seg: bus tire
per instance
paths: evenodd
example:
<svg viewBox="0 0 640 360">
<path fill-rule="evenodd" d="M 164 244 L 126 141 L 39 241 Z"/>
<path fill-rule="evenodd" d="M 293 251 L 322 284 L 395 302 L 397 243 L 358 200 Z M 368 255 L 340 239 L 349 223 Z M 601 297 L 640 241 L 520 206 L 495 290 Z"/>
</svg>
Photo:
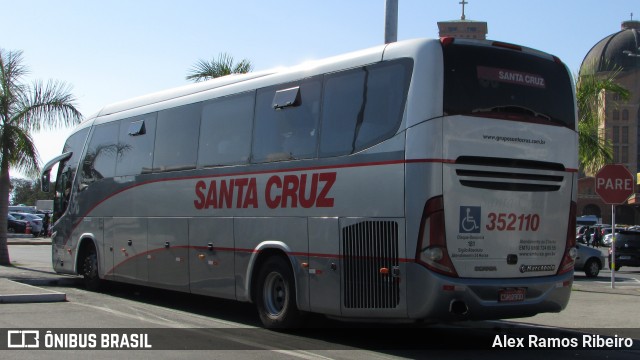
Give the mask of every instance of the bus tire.
<svg viewBox="0 0 640 360">
<path fill-rule="evenodd" d="M 97 253 L 93 244 L 91 244 L 85 247 L 84 256 L 81 262 L 81 270 L 80 275 L 82 275 L 84 284 L 87 289 L 93 291 L 99 290 L 101 286 L 101 280 L 98 273 L 98 264 Z"/>
<path fill-rule="evenodd" d="M 282 329 L 298 327 L 302 321 L 302 313 L 297 309 L 295 283 L 291 267 L 287 261 L 281 256 L 272 256 L 263 263 L 258 274 L 256 291 L 256 303 L 259 315 L 262 322 L 265 327 L 271 329 Z"/>
</svg>

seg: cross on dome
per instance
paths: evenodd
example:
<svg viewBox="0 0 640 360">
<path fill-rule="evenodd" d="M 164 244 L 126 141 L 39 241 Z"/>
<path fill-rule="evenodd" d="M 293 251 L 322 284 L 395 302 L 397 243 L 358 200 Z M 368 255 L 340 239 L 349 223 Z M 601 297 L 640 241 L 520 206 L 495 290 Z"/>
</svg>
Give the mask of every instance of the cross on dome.
<svg viewBox="0 0 640 360">
<path fill-rule="evenodd" d="M 462 5 L 462 13 L 461 20 L 465 20 L 466 16 L 465 18 L 465 5 L 469 3 L 468 2 L 464 0 L 462 0 L 462 1 L 458 3 Z"/>
</svg>

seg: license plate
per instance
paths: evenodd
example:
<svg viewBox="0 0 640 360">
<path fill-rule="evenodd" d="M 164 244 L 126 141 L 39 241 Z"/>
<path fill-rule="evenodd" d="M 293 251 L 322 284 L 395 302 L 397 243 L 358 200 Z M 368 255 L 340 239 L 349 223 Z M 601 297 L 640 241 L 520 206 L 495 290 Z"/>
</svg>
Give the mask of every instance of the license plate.
<svg viewBox="0 0 640 360">
<path fill-rule="evenodd" d="M 499 289 L 499 302 L 517 302 L 525 300 L 526 288 L 509 288 L 505 289 Z"/>
<path fill-rule="evenodd" d="M 631 256 L 620 256 L 619 259 L 622 260 L 630 260 L 631 258 Z"/>
</svg>

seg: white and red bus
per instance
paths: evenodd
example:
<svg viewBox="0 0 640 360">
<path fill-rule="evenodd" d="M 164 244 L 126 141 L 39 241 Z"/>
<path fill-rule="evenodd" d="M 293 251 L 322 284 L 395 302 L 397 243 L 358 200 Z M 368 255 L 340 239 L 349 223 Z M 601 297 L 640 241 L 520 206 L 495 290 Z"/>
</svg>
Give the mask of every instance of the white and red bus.
<svg viewBox="0 0 640 360">
<path fill-rule="evenodd" d="M 296 326 L 310 311 L 337 318 L 388 321 L 490 319 L 521 317 L 564 309 L 569 299 L 573 277 L 576 207 L 577 144 L 575 95 L 569 70 L 558 58 L 533 49 L 499 42 L 444 38 L 439 40 L 421 39 L 393 43 L 279 71 L 228 76 L 107 106 L 78 126 L 66 142 L 62 153 L 43 168 L 43 184 L 47 184 L 51 168 L 58 163 L 53 230 L 53 265 L 56 272 L 82 275 L 91 289 L 105 279 L 256 303 L 263 325 L 272 328 Z"/>
</svg>

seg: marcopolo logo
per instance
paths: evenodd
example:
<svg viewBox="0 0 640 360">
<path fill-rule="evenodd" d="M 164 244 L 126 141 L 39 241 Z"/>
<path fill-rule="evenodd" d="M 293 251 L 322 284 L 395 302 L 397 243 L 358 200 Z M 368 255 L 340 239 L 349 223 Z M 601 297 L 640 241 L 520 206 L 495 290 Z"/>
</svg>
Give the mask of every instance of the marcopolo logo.
<svg viewBox="0 0 640 360">
<path fill-rule="evenodd" d="M 521 273 L 532 272 L 539 272 L 554 271 L 556 267 L 554 266 L 556 265 L 524 265 L 524 264 L 520 266 L 520 271 Z"/>
<path fill-rule="evenodd" d="M 481 206 L 460 206 L 459 229 L 459 233 L 480 233 L 481 221 Z"/>
</svg>

